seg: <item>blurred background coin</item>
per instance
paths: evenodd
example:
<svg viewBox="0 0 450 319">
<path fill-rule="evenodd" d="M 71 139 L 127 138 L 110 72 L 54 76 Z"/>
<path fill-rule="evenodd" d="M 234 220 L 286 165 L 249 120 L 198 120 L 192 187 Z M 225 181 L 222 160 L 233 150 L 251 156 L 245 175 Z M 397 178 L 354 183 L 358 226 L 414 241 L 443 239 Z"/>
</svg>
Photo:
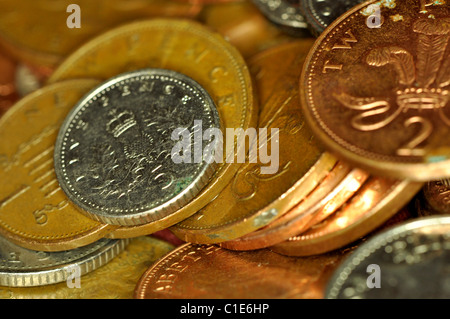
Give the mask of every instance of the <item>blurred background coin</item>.
<svg viewBox="0 0 450 319">
<path fill-rule="evenodd" d="M 335 298 L 344 299 L 356 298 L 361 299 L 448 299 L 450 295 L 450 275 L 448 270 L 450 258 L 450 216 L 440 216 L 438 217 L 424 217 L 403 223 L 390 228 L 366 241 L 348 256 L 334 273 L 327 286 L 326 298 L 335 299 Z"/>
</svg>

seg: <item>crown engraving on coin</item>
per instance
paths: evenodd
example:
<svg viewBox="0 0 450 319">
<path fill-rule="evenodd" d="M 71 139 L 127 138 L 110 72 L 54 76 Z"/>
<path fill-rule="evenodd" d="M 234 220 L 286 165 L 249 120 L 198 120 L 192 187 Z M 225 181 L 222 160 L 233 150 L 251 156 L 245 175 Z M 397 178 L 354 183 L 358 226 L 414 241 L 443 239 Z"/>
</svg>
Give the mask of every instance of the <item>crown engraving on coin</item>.
<svg viewBox="0 0 450 319">
<path fill-rule="evenodd" d="M 130 111 L 126 110 L 122 111 L 119 114 L 117 109 L 112 109 L 109 114 L 113 118 L 106 124 L 106 130 L 112 134 L 116 138 L 133 126 L 137 125 L 134 114 Z"/>
</svg>

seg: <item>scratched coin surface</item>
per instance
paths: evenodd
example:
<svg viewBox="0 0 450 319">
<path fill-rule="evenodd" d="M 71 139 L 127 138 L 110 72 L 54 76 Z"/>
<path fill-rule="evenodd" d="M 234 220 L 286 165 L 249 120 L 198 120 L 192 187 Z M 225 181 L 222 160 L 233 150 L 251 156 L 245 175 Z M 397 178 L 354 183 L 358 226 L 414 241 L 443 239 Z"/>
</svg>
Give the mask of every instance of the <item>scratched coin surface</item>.
<svg viewBox="0 0 450 319">
<path fill-rule="evenodd" d="M 89 216 L 104 223 L 120 225 L 137 225 L 152 222 L 171 214 L 188 202 L 208 183 L 215 170 L 215 151 L 222 147 L 222 141 L 217 138 L 204 138 L 203 131 L 216 129 L 220 132 L 220 119 L 215 104 L 206 91 L 196 82 L 184 75 L 173 71 L 160 69 L 145 69 L 120 75 L 103 83 L 91 91 L 74 106 L 62 125 L 55 146 L 55 170 L 61 187 L 70 199 Z M 200 134 L 200 141 L 192 141 L 191 136 Z M 211 157 L 210 161 L 205 160 L 207 156 Z M 178 129 L 181 135 L 176 135 Z"/>
<path fill-rule="evenodd" d="M 171 0 L 99 0 L 95 1 L 83 0 L 75 2 L 68 0 L 61 0 L 56 2 L 51 0 L 24 0 L 17 3 L 13 3 L 9 1 L 0 1 L 0 45 L 20 60 L 35 65 L 45 65 L 51 67 L 57 66 L 64 58 L 81 45 L 93 37 L 106 31 L 113 27 L 126 22 L 153 17 L 194 17 L 202 10 L 202 5 L 193 2 L 183 3 Z M 79 16 L 80 27 L 68 27 L 77 21 Z"/>
<path fill-rule="evenodd" d="M 75 274 L 82 276 L 87 273 L 93 271 L 107 263 L 124 249 L 129 240 L 127 239 L 118 240 L 108 239 L 101 239 L 95 242 L 85 246 L 70 250 L 57 252 L 47 252 L 30 250 L 17 245 L 0 236 L 0 286 L 19 287 L 28 287 L 49 285 L 65 281 Z"/>
<path fill-rule="evenodd" d="M 450 255 L 450 216 L 441 217 L 424 217 L 412 220 L 390 228 L 383 232 L 371 238 L 354 251 L 338 268 L 327 286 L 326 297 L 332 299 L 345 299 L 353 298 L 364 299 L 450 299 L 450 273 L 449 269 Z"/>
<path fill-rule="evenodd" d="M 306 34 L 307 24 L 300 10 L 299 4 L 299 0 L 253 0 L 254 5 L 264 14 L 266 18 L 277 26 L 282 30 L 294 36 L 303 36 Z"/>
<path fill-rule="evenodd" d="M 111 260 L 102 266 L 82 276 L 79 281 L 79 287 L 71 288 L 67 285 L 67 282 L 62 282 L 49 285 L 32 287 L 3 287 L 0 290 L 0 299 L 128 299 L 132 298 L 136 284 L 144 272 L 155 262 L 174 249 L 173 245 L 162 240 L 156 239 L 149 236 L 142 236 L 140 237 L 131 239 L 124 249 Z M 74 284 L 77 284 L 73 278 L 69 280 Z M 41 252 L 40 255 L 44 256 Z"/>
<path fill-rule="evenodd" d="M 299 0 L 301 12 L 312 33 L 317 36 L 323 32 L 327 26 L 331 24 L 334 21 L 340 16 L 349 10 L 353 7 L 365 1 L 366 0 Z"/>
<path fill-rule="evenodd" d="M 247 65 L 239 52 L 219 34 L 196 22 L 183 20 L 154 19 L 125 25 L 112 30 L 92 40 L 73 53 L 55 71 L 49 80 L 50 84 L 64 79 L 85 77 L 107 79 L 118 74 L 144 68 L 160 68 L 173 70 L 186 75 L 198 82 L 211 96 L 217 106 L 224 128 L 247 130 L 250 126 L 255 128 L 258 115 L 258 104 L 254 97 L 255 93 Z M 231 163 L 225 162 L 220 164 L 212 180 L 196 197 L 176 213 L 158 221 L 139 226 L 121 227 L 110 234 L 116 238 L 126 238 L 149 234 L 168 227 L 190 216 L 213 200 L 230 181 L 242 164 L 235 161 Z M 227 143 L 225 154 L 236 154 L 236 147 L 231 143 Z M 224 142 L 228 136 L 225 129 Z"/>
<path fill-rule="evenodd" d="M 0 233 L 12 241 L 29 249 L 49 251 L 73 249 L 93 242 L 103 237 L 115 227 L 97 222 L 81 214 L 60 188 L 55 173 L 53 161 L 54 146 L 60 126 L 70 110 L 80 98 L 100 82 L 94 80 L 71 80 L 48 86 L 26 96 L 16 103 L 0 120 Z"/>
<path fill-rule="evenodd" d="M 249 65 L 255 79 L 255 83 L 259 96 L 261 108 L 257 134 L 261 134 L 261 129 L 267 129 L 267 138 L 260 139 L 251 146 L 246 162 L 232 180 L 214 200 L 194 215 L 174 225 L 171 229 L 176 235 L 187 242 L 202 243 L 217 243 L 238 238 L 268 224 L 281 216 L 313 190 L 335 165 L 337 159 L 323 152 L 321 147 L 317 144 L 311 131 L 305 124 L 299 103 L 297 83 L 304 58 L 313 41 L 308 39 L 275 47 L 258 55 L 249 61 Z M 271 158 L 263 158 L 260 154 L 274 154 Z"/>
<path fill-rule="evenodd" d="M 300 84 L 305 115 L 318 138 L 325 144 L 328 149 L 356 166 L 366 169 L 373 174 L 396 178 L 406 178 L 418 181 L 435 180 L 450 176 L 450 109 L 448 105 L 449 94 L 448 87 L 450 83 L 448 39 L 450 35 L 450 5 L 441 1 L 408 0 L 404 1 L 370 1 L 355 7 L 335 21 L 317 40 L 306 61 Z M 369 27 L 371 17 L 374 13 L 372 4 L 379 4 L 380 28 Z"/>
<path fill-rule="evenodd" d="M 239 252 L 231 251 L 212 245 L 200 245 L 186 244 L 174 250 L 162 258 L 145 272 L 136 286 L 134 297 L 138 299 L 319 299 L 324 297 L 324 291 L 327 281 L 340 262 L 352 249 L 342 250 L 309 258 L 299 258 L 283 256 L 264 249 L 246 252 Z"/>
</svg>

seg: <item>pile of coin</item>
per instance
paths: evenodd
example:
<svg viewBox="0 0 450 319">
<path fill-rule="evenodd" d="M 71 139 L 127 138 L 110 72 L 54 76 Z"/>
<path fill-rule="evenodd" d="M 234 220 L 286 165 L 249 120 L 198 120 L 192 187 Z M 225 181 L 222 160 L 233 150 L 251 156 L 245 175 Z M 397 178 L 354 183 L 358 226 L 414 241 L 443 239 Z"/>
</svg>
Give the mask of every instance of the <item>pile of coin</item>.
<svg viewBox="0 0 450 319">
<path fill-rule="evenodd" d="M 354 0 L 131 0 L 73 1 L 25 0 L 19 4 L 0 0 L 0 115 L 0 286 L 1 298 L 304 298 L 450 298 L 448 263 L 450 256 L 450 113 L 448 106 L 450 79 L 450 3 L 427 0 L 368 1 Z"/>
</svg>

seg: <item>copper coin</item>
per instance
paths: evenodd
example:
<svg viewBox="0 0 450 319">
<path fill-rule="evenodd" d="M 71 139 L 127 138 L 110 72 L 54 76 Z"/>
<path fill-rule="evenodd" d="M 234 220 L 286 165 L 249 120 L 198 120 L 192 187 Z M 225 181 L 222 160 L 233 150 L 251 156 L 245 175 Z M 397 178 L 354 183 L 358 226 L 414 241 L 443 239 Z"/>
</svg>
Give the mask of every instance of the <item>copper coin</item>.
<svg viewBox="0 0 450 319">
<path fill-rule="evenodd" d="M 373 231 L 394 215 L 411 200 L 414 195 L 421 189 L 423 183 L 414 183 L 407 181 L 402 181 L 376 177 L 371 177 L 351 200 L 345 205 L 331 216 L 327 218 L 321 223 L 314 226 L 308 230 L 279 244 L 269 247 L 275 252 L 291 256 L 304 256 L 320 254 L 340 248 L 357 240 Z"/>
<path fill-rule="evenodd" d="M 434 180 L 450 176 L 450 110 L 448 106 L 450 78 L 450 64 L 448 42 L 450 35 L 450 3 L 442 1 L 413 0 L 397 1 L 379 1 L 371 0 L 352 9 L 337 20 L 318 38 L 305 63 L 300 84 L 305 116 L 317 136 L 333 153 L 359 167 L 366 169 L 372 174 L 395 178 L 405 178 L 418 181 Z"/>
<path fill-rule="evenodd" d="M 134 297 L 138 299 L 300 299 L 318 299 L 324 297 L 324 289 L 329 277 L 340 262 L 351 250 L 344 250 L 307 258 L 297 258 L 279 255 L 266 249 L 244 252 L 229 251 L 213 245 L 203 245 L 185 244 L 172 251 L 147 270 L 136 285 Z"/>
<path fill-rule="evenodd" d="M 286 240 L 290 237 L 294 236 L 301 232 L 320 222 L 341 207 L 362 185 L 369 176 L 365 171 L 358 169 L 352 169 L 343 163 L 339 163 L 310 195 L 284 215 L 268 225 L 254 232 L 231 241 L 221 243 L 220 246 L 228 249 L 239 250 L 246 250 L 263 248 L 271 246 Z"/>
</svg>

